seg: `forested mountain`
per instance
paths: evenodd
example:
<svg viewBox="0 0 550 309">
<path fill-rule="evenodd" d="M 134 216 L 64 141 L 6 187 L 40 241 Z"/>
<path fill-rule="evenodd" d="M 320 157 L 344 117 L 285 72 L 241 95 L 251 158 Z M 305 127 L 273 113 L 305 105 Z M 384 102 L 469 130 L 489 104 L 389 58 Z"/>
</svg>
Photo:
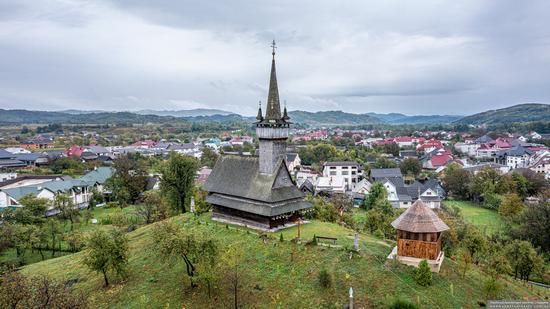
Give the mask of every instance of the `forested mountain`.
<svg viewBox="0 0 550 309">
<path fill-rule="evenodd" d="M 319 126 L 324 125 L 328 126 L 337 125 L 353 125 L 372 124 L 381 123 L 383 122 L 379 119 L 366 114 L 356 114 L 339 111 L 324 111 L 318 112 L 296 111 L 291 111 L 289 114 L 291 121 L 295 123 L 306 124 L 314 126 Z"/>
<path fill-rule="evenodd" d="M 455 123 L 464 124 L 471 124 L 476 125 L 487 124 L 491 125 L 496 124 L 501 124 L 517 122 L 546 121 L 550 121 L 550 104 L 527 103 L 529 104 L 521 104 L 505 108 L 495 110 L 491 110 L 484 112 L 464 117 L 456 121 Z"/>
<path fill-rule="evenodd" d="M 550 121 L 550 104 L 523 104 L 501 109 L 488 111 L 464 117 L 453 115 L 417 115 L 411 116 L 398 113 L 381 114 L 377 113 L 356 114 L 339 111 L 323 111 L 317 112 L 299 111 L 290 111 L 289 115 L 293 123 L 311 126 L 350 126 L 370 124 L 391 124 L 395 125 L 404 124 L 446 124 L 450 123 L 480 125 L 485 124 L 494 126 L 504 124 L 523 123 L 537 121 Z M 177 120 L 202 123 L 209 122 L 229 123 L 242 122 L 253 123 L 256 117 L 249 117 L 214 109 L 203 109 L 172 111 L 163 111 L 145 110 L 134 112 L 79 111 L 72 110 L 52 112 L 47 111 L 11 110 L 0 109 L 0 123 L 9 124 L 38 123 L 66 123 L 73 124 L 77 123 L 90 124 L 125 123 L 164 123 Z"/>
<path fill-rule="evenodd" d="M 6 110 L 0 109 L 0 123 L 9 124 L 38 123 L 47 123 L 94 124 L 123 123 L 144 123 L 153 122 L 162 123 L 172 121 L 176 119 L 175 117 L 148 115 L 141 115 L 129 112 L 109 112 L 87 113 L 78 114 L 63 112 L 36 111 L 20 110 Z"/>
<path fill-rule="evenodd" d="M 225 115 L 234 114 L 227 111 L 216 109 L 197 108 L 199 109 L 179 110 L 153 110 L 149 109 L 145 110 L 140 110 L 135 112 L 136 114 L 145 115 L 170 116 L 177 117 L 195 117 L 204 116 Z"/>
<path fill-rule="evenodd" d="M 462 118 L 464 116 L 454 115 L 406 115 L 398 113 L 381 114 L 379 113 L 366 113 L 369 115 L 377 118 L 388 124 L 436 124 L 440 123 L 444 124 L 446 123 L 450 123 Z"/>
</svg>

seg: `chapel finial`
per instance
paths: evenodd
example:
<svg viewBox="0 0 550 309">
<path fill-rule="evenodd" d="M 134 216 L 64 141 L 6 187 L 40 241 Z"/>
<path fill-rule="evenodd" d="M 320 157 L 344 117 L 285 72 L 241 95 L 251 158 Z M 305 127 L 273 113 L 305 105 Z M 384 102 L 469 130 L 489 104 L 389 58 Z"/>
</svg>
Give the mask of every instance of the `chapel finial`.
<svg viewBox="0 0 550 309">
<path fill-rule="evenodd" d="M 261 106 L 261 99 L 259 102 L 259 107 L 256 119 L 259 121 L 257 122 L 261 122 L 263 119 L 262 111 Z"/>
<path fill-rule="evenodd" d="M 276 45 L 275 40 L 273 40 L 271 45 L 272 49 L 272 54 L 274 60 L 275 52 L 276 47 L 277 49 Z"/>
<path fill-rule="evenodd" d="M 283 115 L 282 119 L 286 122 L 288 122 L 289 119 L 290 121 L 290 116 L 289 118 L 287 111 L 286 100 L 284 100 L 284 108 Z"/>
</svg>

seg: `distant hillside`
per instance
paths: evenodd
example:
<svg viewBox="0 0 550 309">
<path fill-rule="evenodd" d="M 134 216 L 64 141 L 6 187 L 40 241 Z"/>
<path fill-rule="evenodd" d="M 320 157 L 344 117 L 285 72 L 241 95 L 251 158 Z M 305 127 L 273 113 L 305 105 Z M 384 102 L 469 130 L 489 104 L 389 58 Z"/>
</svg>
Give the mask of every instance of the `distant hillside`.
<svg viewBox="0 0 550 309">
<path fill-rule="evenodd" d="M 213 115 L 194 116 L 190 117 L 182 117 L 180 118 L 192 122 L 198 122 L 202 123 L 211 122 L 228 123 L 241 122 L 247 122 L 252 123 L 256 119 L 253 117 L 244 117 L 240 115 L 236 114 L 217 114 Z"/>
<path fill-rule="evenodd" d="M 62 112 L 34 111 L 22 110 L 6 110 L 0 109 L 0 123 L 9 124 L 42 123 L 56 123 L 85 124 L 98 124 L 121 123 L 163 123 L 173 121 L 177 118 L 173 117 L 150 115 L 140 115 L 128 112 L 107 112 L 89 113 L 77 114 Z"/>
<path fill-rule="evenodd" d="M 479 125 L 484 124 L 499 124 L 517 122 L 546 121 L 550 121 L 550 104 L 545 104 L 530 103 L 526 104 L 522 104 L 495 110 L 491 110 L 484 112 L 464 117 L 454 123 Z"/>
<path fill-rule="evenodd" d="M 352 126 L 370 124 L 389 124 L 393 125 L 406 124 L 435 124 L 442 123 L 473 124 L 477 125 L 484 124 L 492 125 L 505 123 L 539 121 L 550 121 L 550 104 L 522 104 L 502 109 L 493 110 L 464 117 L 453 115 L 418 115 L 410 116 L 399 113 L 382 114 L 378 113 L 357 114 L 340 111 L 323 111 L 317 112 L 299 111 L 290 111 L 289 115 L 293 123 L 315 127 L 326 126 Z M 49 112 L 51 111 L 6 110 L 0 109 L 0 124 L 51 123 L 86 124 L 133 123 L 164 123 L 178 120 L 204 123 L 208 122 L 229 123 L 244 122 L 251 123 L 255 121 L 255 117 L 247 117 L 221 110 L 213 109 L 202 109 L 171 111 L 142 110 L 137 112 L 117 112 L 72 110 Z"/>
<path fill-rule="evenodd" d="M 314 126 L 323 126 L 346 125 L 353 125 L 374 124 L 381 123 L 380 119 L 371 116 L 366 114 L 356 114 L 339 111 L 324 111 L 318 112 L 296 111 L 288 112 L 292 122 Z"/>
<path fill-rule="evenodd" d="M 209 116 L 218 115 L 228 115 L 233 113 L 227 111 L 216 109 L 210 109 L 198 108 L 200 109 L 180 110 L 160 110 L 162 111 L 146 109 L 148 110 L 140 110 L 133 113 L 143 115 L 153 115 L 162 116 L 185 117 Z"/>
<path fill-rule="evenodd" d="M 448 123 L 453 122 L 457 120 L 462 118 L 464 116 L 452 115 L 413 115 L 411 116 L 398 113 L 381 114 L 377 113 L 368 113 L 366 114 L 377 118 L 388 124 L 429 124 Z"/>
</svg>

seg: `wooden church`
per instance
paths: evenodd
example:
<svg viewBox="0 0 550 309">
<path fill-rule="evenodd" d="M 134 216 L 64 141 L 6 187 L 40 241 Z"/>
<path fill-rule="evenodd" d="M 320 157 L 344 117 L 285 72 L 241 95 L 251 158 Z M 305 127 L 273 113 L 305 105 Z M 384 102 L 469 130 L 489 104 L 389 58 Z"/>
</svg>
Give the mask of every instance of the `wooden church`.
<svg viewBox="0 0 550 309">
<path fill-rule="evenodd" d="M 397 245 L 388 257 L 392 259 L 394 258 L 405 264 L 417 267 L 421 260 L 426 259 L 431 270 L 438 273 L 444 258 L 444 253 L 441 249 L 441 237 L 443 232 L 450 228 L 439 218 L 435 212 L 418 199 L 415 203 L 390 224 L 397 230 Z"/>
<path fill-rule="evenodd" d="M 208 194 L 206 201 L 213 205 L 213 212 L 212 219 L 220 221 L 243 225 L 264 230 L 272 231 L 291 226 L 300 219 L 303 213 L 311 209 L 312 205 L 304 200 L 305 194 L 296 187 L 285 162 L 287 141 L 291 123 L 285 106 L 283 114 L 281 112 L 275 66 L 275 42 L 273 42 L 272 63 L 266 112 L 264 117 L 260 104 L 258 112 L 256 126 L 256 134 L 259 141 L 259 149 L 258 156 L 223 155 L 217 161 L 204 187 Z"/>
</svg>

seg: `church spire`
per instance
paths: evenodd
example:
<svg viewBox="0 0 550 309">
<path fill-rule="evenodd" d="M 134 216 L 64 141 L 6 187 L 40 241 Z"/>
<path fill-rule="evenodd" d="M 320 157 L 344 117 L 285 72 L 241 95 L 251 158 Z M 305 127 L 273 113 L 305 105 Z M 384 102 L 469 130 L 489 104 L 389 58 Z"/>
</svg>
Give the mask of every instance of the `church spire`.
<svg viewBox="0 0 550 309">
<path fill-rule="evenodd" d="M 265 119 L 269 121 L 270 120 L 274 120 L 276 121 L 281 119 L 281 114 L 279 97 L 275 65 L 275 53 L 276 45 L 274 39 L 271 46 L 272 48 L 272 55 L 273 57 L 272 62 L 270 79 L 267 106 L 266 115 Z"/>
<path fill-rule="evenodd" d="M 282 119 L 286 122 L 288 122 L 289 119 L 290 121 L 290 116 L 289 118 L 287 111 L 286 101 L 285 99 L 284 106 L 284 110 Z"/>
<path fill-rule="evenodd" d="M 261 106 L 261 101 L 259 101 L 259 107 L 258 112 L 256 118 L 258 122 L 261 122 L 263 119 L 262 111 Z"/>
</svg>

